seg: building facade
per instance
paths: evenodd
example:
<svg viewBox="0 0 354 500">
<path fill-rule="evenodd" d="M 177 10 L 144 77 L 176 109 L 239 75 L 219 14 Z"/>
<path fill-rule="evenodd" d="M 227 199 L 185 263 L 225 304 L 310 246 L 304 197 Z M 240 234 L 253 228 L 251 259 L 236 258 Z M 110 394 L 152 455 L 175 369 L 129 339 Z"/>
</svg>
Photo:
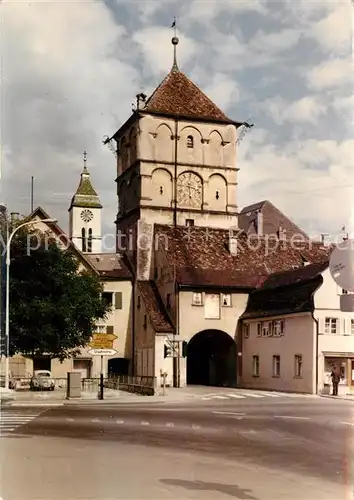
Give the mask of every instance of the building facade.
<svg viewBox="0 0 354 500">
<path fill-rule="evenodd" d="M 342 293 L 333 280 L 328 269 L 328 261 L 293 270 L 272 275 L 265 282 L 262 288 L 250 294 L 246 310 L 242 316 L 242 328 L 240 334 L 242 346 L 242 368 L 241 383 L 243 387 L 256 389 L 277 390 L 314 394 L 319 393 L 330 394 L 332 370 L 335 366 L 341 375 L 339 394 L 354 394 L 354 313 L 340 311 L 340 297 Z"/>
</svg>

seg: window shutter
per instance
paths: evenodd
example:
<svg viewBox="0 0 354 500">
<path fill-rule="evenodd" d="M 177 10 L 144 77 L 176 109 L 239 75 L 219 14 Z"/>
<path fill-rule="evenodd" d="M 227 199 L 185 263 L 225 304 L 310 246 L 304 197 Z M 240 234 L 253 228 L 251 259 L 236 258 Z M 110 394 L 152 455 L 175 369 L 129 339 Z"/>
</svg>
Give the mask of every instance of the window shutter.
<svg viewBox="0 0 354 500">
<path fill-rule="evenodd" d="M 113 334 L 114 332 L 114 327 L 112 326 L 107 326 L 106 329 L 106 333 L 109 334 Z"/>
<path fill-rule="evenodd" d="M 320 334 L 324 334 L 325 332 L 325 319 L 324 317 L 320 317 L 319 320 L 319 332 Z"/>
<path fill-rule="evenodd" d="M 343 333 L 347 335 L 351 334 L 351 318 L 346 318 L 342 321 L 344 321 L 344 329 Z"/>
<path fill-rule="evenodd" d="M 343 333 L 344 327 L 344 326 L 343 322 L 341 318 L 336 318 L 336 333 L 338 334 Z"/>
<path fill-rule="evenodd" d="M 122 292 L 116 292 L 115 295 L 115 309 L 122 309 Z"/>
</svg>

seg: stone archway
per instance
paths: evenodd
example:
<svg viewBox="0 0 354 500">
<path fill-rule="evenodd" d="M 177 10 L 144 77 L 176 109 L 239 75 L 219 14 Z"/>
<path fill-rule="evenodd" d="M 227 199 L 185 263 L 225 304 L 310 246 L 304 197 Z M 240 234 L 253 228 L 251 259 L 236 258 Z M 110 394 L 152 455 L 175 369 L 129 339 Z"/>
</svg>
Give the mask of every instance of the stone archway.
<svg viewBox="0 0 354 500">
<path fill-rule="evenodd" d="M 235 341 L 225 332 L 218 330 L 205 330 L 196 334 L 190 341 L 188 345 L 187 364 L 187 385 L 201 385 L 231 387 L 236 387 L 237 383 L 237 351 Z"/>
</svg>

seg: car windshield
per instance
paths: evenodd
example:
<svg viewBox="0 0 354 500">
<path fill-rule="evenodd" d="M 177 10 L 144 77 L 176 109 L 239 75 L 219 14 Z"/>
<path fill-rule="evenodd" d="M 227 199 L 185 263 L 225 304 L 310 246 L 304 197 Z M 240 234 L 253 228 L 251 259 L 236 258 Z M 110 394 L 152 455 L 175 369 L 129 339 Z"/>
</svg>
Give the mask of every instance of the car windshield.
<svg viewBox="0 0 354 500">
<path fill-rule="evenodd" d="M 41 373 L 40 373 L 35 374 L 39 377 L 50 377 L 50 374 L 45 372 L 43 374 L 43 372 Z"/>
</svg>

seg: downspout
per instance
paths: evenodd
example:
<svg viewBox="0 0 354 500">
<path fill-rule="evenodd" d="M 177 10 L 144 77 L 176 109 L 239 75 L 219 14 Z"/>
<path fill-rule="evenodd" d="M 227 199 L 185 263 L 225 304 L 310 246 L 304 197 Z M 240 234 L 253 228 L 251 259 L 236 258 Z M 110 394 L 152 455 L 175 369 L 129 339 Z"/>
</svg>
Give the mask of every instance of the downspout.
<svg viewBox="0 0 354 500">
<path fill-rule="evenodd" d="M 314 309 L 312 309 L 311 314 L 312 318 L 316 325 L 315 345 L 316 358 L 315 369 L 315 380 L 316 394 L 318 394 L 318 375 L 319 361 L 318 357 L 319 335 L 319 321 L 314 315 Z"/>
</svg>

